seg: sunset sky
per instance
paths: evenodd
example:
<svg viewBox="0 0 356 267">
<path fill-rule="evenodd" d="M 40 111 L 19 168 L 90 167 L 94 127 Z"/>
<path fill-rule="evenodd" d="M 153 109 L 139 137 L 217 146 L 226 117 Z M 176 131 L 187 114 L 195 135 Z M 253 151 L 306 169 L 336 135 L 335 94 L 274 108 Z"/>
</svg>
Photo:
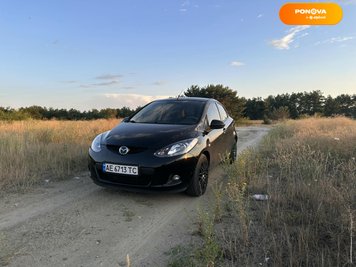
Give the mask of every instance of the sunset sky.
<svg viewBox="0 0 356 267">
<path fill-rule="evenodd" d="M 337 1 L 343 9 L 343 20 L 336 26 L 286 26 L 280 20 L 278 14 L 280 7 L 287 1 L 190 0 L 183 1 L 151 0 L 90 0 L 64 0 L 48 1 L 1 0 L 0 6 L 0 106 L 13 107 L 36 105 L 59 108 L 76 108 L 82 110 L 107 107 L 138 106 L 159 97 L 175 96 L 192 85 L 222 84 L 236 90 L 239 95 L 247 98 L 313 90 L 321 90 L 325 95 L 356 94 L 356 0 Z"/>
</svg>

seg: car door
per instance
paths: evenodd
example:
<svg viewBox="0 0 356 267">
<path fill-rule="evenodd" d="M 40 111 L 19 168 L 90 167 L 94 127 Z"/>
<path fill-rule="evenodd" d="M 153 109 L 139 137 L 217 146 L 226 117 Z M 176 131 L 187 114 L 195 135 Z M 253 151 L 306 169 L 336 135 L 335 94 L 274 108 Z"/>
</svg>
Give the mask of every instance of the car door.
<svg viewBox="0 0 356 267">
<path fill-rule="evenodd" d="M 221 147 L 222 145 L 224 155 L 226 155 L 230 153 L 233 146 L 235 142 L 235 128 L 234 121 L 228 114 L 225 109 L 220 103 L 216 103 L 216 104 L 218 108 L 221 120 L 224 122 L 225 126 L 223 130 L 223 132 L 221 140 Z"/>
<path fill-rule="evenodd" d="M 210 129 L 209 126 L 210 125 L 212 120 L 221 120 L 220 114 L 216 105 L 213 101 L 209 106 L 206 114 L 206 118 L 207 136 L 208 134 L 210 157 L 211 165 L 215 165 L 219 163 L 221 161 L 223 154 L 225 150 L 224 139 L 224 130 L 222 129 Z"/>
</svg>

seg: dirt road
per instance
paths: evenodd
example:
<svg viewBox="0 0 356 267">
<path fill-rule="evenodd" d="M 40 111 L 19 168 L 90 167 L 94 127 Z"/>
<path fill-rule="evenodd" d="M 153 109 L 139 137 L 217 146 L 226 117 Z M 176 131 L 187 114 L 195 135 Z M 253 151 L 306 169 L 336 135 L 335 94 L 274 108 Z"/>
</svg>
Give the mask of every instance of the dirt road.
<svg viewBox="0 0 356 267">
<path fill-rule="evenodd" d="M 182 243 L 189 242 L 196 227 L 194 223 L 196 216 L 196 209 L 212 196 L 211 185 L 204 197 L 196 198 L 189 197 L 184 194 L 142 194 L 111 190 L 98 187 L 91 182 L 87 173 L 63 182 L 44 182 L 44 186 L 39 187 L 26 194 L 9 195 L 0 199 L 0 266 L 126 266 L 126 257 L 128 253 L 132 266 L 166 266 L 170 248 Z M 242 127 L 237 129 L 239 134 L 239 152 L 249 146 L 255 145 L 267 132 L 269 128 L 261 127 Z M 210 185 L 221 177 L 221 169 L 212 170 L 209 180 Z"/>
</svg>

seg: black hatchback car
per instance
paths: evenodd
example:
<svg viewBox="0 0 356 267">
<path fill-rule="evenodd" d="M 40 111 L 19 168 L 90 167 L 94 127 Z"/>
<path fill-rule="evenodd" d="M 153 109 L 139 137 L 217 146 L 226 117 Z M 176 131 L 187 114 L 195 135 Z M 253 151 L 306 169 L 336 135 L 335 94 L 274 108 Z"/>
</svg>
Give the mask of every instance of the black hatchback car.
<svg viewBox="0 0 356 267">
<path fill-rule="evenodd" d="M 113 129 L 98 135 L 93 141 L 89 151 L 89 168 L 93 181 L 100 186 L 119 187 L 124 189 L 137 191 L 144 190 L 168 191 L 179 192 L 184 191 L 193 196 L 199 196 L 205 193 L 207 187 L 210 168 L 216 165 L 229 155 L 231 161 L 235 160 L 236 152 L 237 135 L 234 124 L 234 120 L 229 116 L 222 104 L 213 99 L 205 98 L 181 97 L 153 101 L 131 116 L 125 119 Z"/>
</svg>

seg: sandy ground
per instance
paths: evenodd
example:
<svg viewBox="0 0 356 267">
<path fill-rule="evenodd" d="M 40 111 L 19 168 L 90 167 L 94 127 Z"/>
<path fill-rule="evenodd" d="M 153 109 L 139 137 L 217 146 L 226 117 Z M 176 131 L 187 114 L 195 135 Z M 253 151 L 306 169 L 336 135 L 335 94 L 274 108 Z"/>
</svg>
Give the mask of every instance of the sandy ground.
<svg viewBox="0 0 356 267">
<path fill-rule="evenodd" d="M 171 248 L 191 241 L 193 237 L 192 233 L 196 230 L 196 210 L 212 196 L 211 184 L 222 178 L 222 168 L 217 168 L 211 172 L 207 194 L 199 198 L 193 198 L 183 194 L 142 194 L 106 189 L 94 185 L 86 172 L 69 180 L 60 182 L 47 182 L 42 186 L 35 188 L 26 194 L 8 195 L 0 199 L 0 266 L 126 266 L 126 258 L 128 253 L 132 266 L 166 266 L 169 259 L 169 252 Z M 247 147 L 256 145 L 267 132 L 269 127 L 238 127 L 239 142 L 238 151 L 240 152 Z"/>
</svg>

